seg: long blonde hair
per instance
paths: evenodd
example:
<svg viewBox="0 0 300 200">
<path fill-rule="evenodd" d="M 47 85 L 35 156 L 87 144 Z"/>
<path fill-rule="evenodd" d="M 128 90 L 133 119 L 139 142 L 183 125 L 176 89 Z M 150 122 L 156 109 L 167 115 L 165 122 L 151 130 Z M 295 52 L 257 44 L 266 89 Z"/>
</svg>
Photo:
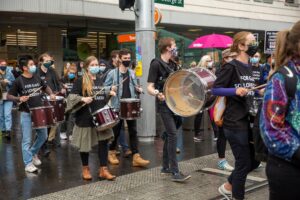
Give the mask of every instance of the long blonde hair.
<svg viewBox="0 0 300 200">
<path fill-rule="evenodd" d="M 298 55 L 299 57 L 300 49 L 300 21 L 298 21 L 292 28 L 291 30 L 287 30 L 281 31 L 277 33 L 276 41 L 275 54 L 275 71 L 276 71 L 281 67 L 287 64 L 289 60 L 290 59 L 294 56 Z"/>
<path fill-rule="evenodd" d="M 211 60 L 213 58 L 209 55 L 206 55 L 202 56 L 202 57 L 200 61 L 197 66 L 198 67 L 203 67 L 207 68 L 207 60 Z"/>
<path fill-rule="evenodd" d="M 83 96 L 92 96 L 93 94 L 93 88 L 94 82 L 90 77 L 88 73 L 88 68 L 90 63 L 95 60 L 99 60 L 94 56 L 88 56 L 84 62 L 84 65 L 82 71 L 83 71 L 82 86 L 82 92 Z"/>
</svg>

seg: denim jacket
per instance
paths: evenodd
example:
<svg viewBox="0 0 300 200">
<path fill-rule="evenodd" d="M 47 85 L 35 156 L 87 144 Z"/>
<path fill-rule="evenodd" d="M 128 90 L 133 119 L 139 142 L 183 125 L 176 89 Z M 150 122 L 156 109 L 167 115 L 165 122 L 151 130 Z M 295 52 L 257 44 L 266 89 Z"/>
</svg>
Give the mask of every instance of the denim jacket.
<svg viewBox="0 0 300 200">
<path fill-rule="evenodd" d="M 12 72 L 12 67 L 7 67 L 6 70 L 6 72 L 4 76 L 3 77 L 3 78 L 8 80 L 9 82 L 6 87 L 6 90 L 9 91 L 12 86 L 14 81 L 15 81 L 15 78 Z"/>
<path fill-rule="evenodd" d="M 120 99 L 122 96 L 123 88 L 123 84 L 121 84 L 123 80 L 123 77 L 121 73 L 118 68 L 117 68 L 110 71 L 107 76 L 104 83 L 104 86 L 111 86 L 120 84 L 118 87 L 117 94 L 116 96 L 111 98 L 111 104 L 113 108 L 118 109 L 119 109 L 120 105 Z M 136 91 L 135 86 L 137 86 L 137 80 L 134 71 L 128 68 L 129 74 L 130 83 L 129 84 L 131 96 L 132 98 L 136 98 Z M 119 82 L 118 79 L 118 75 L 119 77 Z"/>
</svg>

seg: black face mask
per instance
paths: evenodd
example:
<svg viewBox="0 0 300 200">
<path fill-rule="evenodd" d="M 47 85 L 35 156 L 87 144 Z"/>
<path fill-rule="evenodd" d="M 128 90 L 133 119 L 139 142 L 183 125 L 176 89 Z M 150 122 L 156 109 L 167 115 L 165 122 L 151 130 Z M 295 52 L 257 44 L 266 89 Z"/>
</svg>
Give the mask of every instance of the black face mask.
<svg viewBox="0 0 300 200">
<path fill-rule="evenodd" d="M 248 48 L 249 49 L 245 52 L 251 57 L 252 57 L 256 54 L 258 50 L 258 46 L 254 45 L 249 45 Z"/>
<path fill-rule="evenodd" d="M 131 63 L 131 61 L 122 61 L 122 63 L 125 67 L 129 67 Z"/>
</svg>

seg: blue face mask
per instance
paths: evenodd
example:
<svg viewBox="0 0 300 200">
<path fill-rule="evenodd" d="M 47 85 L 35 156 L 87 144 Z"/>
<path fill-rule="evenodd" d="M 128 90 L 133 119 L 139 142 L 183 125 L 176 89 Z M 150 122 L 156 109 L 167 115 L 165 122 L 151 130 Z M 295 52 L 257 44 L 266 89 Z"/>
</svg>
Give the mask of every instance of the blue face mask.
<svg viewBox="0 0 300 200">
<path fill-rule="evenodd" d="M 257 57 L 252 57 L 251 56 L 250 61 L 252 64 L 257 64 L 258 63 L 260 59 Z"/>
<path fill-rule="evenodd" d="M 5 71 L 6 71 L 7 66 L 0 66 L 0 70 Z"/>
<path fill-rule="evenodd" d="M 30 66 L 29 69 L 29 73 L 34 74 L 36 71 L 36 66 L 34 65 L 32 66 Z"/>
<path fill-rule="evenodd" d="M 106 68 L 105 66 L 100 66 L 99 68 L 100 72 L 104 72 Z"/>
<path fill-rule="evenodd" d="M 90 66 L 89 69 L 90 73 L 96 75 L 94 74 L 98 74 L 100 70 L 99 66 Z"/>
<path fill-rule="evenodd" d="M 75 78 L 75 74 L 73 73 L 69 73 L 68 76 L 69 79 L 74 79 Z"/>
</svg>

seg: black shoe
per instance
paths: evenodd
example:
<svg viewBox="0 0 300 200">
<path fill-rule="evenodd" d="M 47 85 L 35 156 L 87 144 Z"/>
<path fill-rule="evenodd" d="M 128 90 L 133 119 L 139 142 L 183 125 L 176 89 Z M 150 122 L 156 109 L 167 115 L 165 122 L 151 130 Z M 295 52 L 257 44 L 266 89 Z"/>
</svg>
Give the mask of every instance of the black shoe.
<svg viewBox="0 0 300 200">
<path fill-rule="evenodd" d="M 184 182 L 190 178 L 192 177 L 189 175 L 185 175 L 180 172 L 178 173 L 173 173 L 171 180 L 171 181 L 178 182 Z"/>
<path fill-rule="evenodd" d="M 11 138 L 11 136 L 10 131 L 5 131 L 4 133 L 4 137 L 8 140 L 12 139 Z"/>
<path fill-rule="evenodd" d="M 162 168 L 160 173 L 162 174 L 160 175 L 171 175 L 172 173 L 172 171 L 168 168 Z"/>
</svg>

